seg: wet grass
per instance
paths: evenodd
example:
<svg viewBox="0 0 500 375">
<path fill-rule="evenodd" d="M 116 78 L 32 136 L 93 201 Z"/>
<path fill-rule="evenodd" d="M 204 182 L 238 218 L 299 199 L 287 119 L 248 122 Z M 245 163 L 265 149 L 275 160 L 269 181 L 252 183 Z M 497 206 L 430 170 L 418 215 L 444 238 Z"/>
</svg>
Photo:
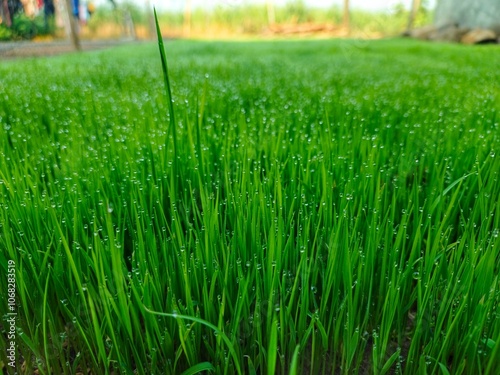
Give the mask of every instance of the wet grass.
<svg viewBox="0 0 500 375">
<path fill-rule="evenodd" d="M 175 121 L 170 114 L 157 45 L 148 45 L 46 59 L 7 62 L 0 64 L 0 257 L 2 274 L 7 275 L 7 260 L 16 262 L 18 368 L 24 364 L 27 373 L 73 374 L 77 372 L 138 374 L 254 373 L 311 374 L 393 373 L 494 374 L 500 363 L 500 285 L 499 108 L 500 55 L 497 47 L 468 47 L 390 40 L 382 41 L 307 41 L 230 43 L 166 42 Z M 3 318 L 0 347 L 7 347 L 7 297 L 2 291 L 0 309 Z M 7 291 L 7 277 L 1 277 L 0 288 Z M 6 351 L 0 357 L 6 367 Z"/>
</svg>

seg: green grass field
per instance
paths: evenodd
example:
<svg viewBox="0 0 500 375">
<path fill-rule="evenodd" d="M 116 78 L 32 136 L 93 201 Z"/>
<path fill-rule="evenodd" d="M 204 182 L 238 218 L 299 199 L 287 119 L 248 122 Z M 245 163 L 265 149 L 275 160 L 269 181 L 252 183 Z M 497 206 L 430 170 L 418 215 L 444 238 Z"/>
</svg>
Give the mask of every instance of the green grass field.
<svg viewBox="0 0 500 375">
<path fill-rule="evenodd" d="M 500 49 L 494 46 L 468 47 L 401 40 L 370 41 L 327 40 L 266 42 L 165 42 L 176 119 L 169 110 L 157 44 L 150 44 L 61 57 L 0 63 L 0 325 L 0 349 L 15 341 L 18 373 L 61 374 L 91 373 L 154 374 L 495 374 L 500 365 L 500 118 Z M 15 305 L 8 297 L 8 273 L 15 269 Z M 7 350 L 0 351 L 3 370 L 13 372 Z M 15 339 L 9 338 L 11 311 L 17 312 Z"/>
</svg>

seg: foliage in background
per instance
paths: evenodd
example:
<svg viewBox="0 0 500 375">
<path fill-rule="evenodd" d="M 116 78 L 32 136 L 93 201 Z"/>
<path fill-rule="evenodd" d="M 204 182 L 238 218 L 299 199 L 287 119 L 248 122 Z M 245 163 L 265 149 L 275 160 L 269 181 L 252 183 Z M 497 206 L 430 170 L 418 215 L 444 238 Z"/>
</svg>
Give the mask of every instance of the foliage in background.
<svg viewBox="0 0 500 375">
<path fill-rule="evenodd" d="M 209 12 L 194 8 L 192 16 L 192 26 L 194 33 L 202 35 L 208 33 L 212 30 L 221 30 L 230 34 L 259 34 L 264 32 L 269 28 L 266 4 L 246 5 L 239 6 L 219 6 Z M 408 21 L 409 11 L 402 7 L 396 7 L 386 12 L 372 12 L 355 9 L 351 10 L 351 24 L 354 36 L 367 36 L 374 33 L 387 36 L 400 34 L 405 28 Z M 276 24 L 293 24 L 308 23 L 342 25 L 342 9 L 337 6 L 328 7 L 324 9 L 306 7 L 302 1 L 288 2 L 285 6 L 278 6 L 275 10 Z M 174 31 L 181 32 L 183 19 L 181 14 L 168 12 L 159 15 L 163 28 L 166 33 Z M 423 6 L 416 21 L 417 26 L 428 24 L 432 22 L 432 12 Z"/>
<path fill-rule="evenodd" d="M 0 24 L 0 41 L 7 41 L 12 39 L 12 31 L 4 25 Z"/>
<path fill-rule="evenodd" d="M 266 4 L 245 4 L 243 5 L 220 5 L 210 10 L 193 9 L 191 19 L 191 36 L 199 37 L 208 36 L 261 35 L 269 30 Z M 116 7 L 109 3 L 97 7 L 86 27 L 82 27 L 82 38 L 119 37 L 123 32 L 124 17 L 129 13 L 138 31 L 139 37 L 146 37 L 150 28 L 151 15 L 142 7 L 130 2 L 123 2 Z M 393 9 L 383 12 L 371 12 L 355 9 L 351 10 L 351 19 L 352 35 L 356 37 L 363 37 L 395 35 L 400 34 L 405 28 L 408 21 L 408 11 L 401 5 L 396 5 Z M 277 24 L 286 25 L 292 25 L 308 23 L 337 26 L 342 25 L 342 9 L 337 6 L 328 7 L 324 9 L 307 7 L 303 1 L 296 0 L 287 2 L 284 6 L 277 6 L 275 10 L 275 20 Z M 17 39 L 30 39 L 37 35 L 43 35 L 54 34 L 55 28 L 53 20 L 46 26 L 43 16 L 38 16 L 32 19 L 21 13 L 14 18 L 14 24 L 11 29 L 0 24 L 0 40 Z M 161 25 L 166 35 L 181 36 L 185 29 L 183 13 L 165 11 L 159 15 Z M 420 11 L 416 21 L 417 26 L 432 23 L 432 13 L 424 5 Z"/>
<path fill-rule="evenodd" d="M 147 12 L 136 4 L 129 2 L 124 2 L 116 6 L 108 3 L 97 7 L 95 11 L 89 19 L 88 22 L 88 26 L 91 32 L 98 35 L 98 31 L 101 26 L 109 24 L 114 24 L 121 26 L 123 23 L 124 12 L 128 12 L 136 25 L 147 25 L 148 19 Z"/>
<path fill-rule="evenodd" d="M 42 15 L 32 18 L 28 17 L 22 13 L 19 13 L 14 16 L 11 27 L 9 28 L 2 24 L 0 24 L 0 40 L 27 40 L 32 39 L 37 36 L 50 35 L 55 32 L 55 24 L 53 19 L 47 19 Z"/>
</svg>

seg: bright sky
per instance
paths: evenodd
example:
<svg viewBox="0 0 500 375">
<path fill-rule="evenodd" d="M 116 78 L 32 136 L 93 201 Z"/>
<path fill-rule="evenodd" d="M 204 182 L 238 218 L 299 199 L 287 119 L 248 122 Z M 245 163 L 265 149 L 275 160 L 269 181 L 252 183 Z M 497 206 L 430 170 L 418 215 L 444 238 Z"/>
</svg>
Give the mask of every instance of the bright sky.
<svg viewBox="0 0 500 375">
<path fill-rule="evenodd" d="M 351 0 L 351 8 L 371 10 L 390 11 L 395 4 L 402 3 L 409 9 L 413 0 Z M 191 0 L 192 7 L 221 6 L 237 6 L 242 4 L 257 3 L 264 3 L 266 0 Z M 159 9 L 168 9 L 183 10 L 186 0 L 130 0 L 134 3 L 145 6 L 149 1 L 149 4 L 154 5 Z M 329 7 L 333 5 L 342 6 L 344 0 L 304 0 L 306 5 L 317 7 Z M 285 4 L 288 0 L 274 0 L 275 5 L 280 5 Z M 434 7 L 436 0 L 429 0 L 428 3 L 431 7 Z M 107 0 L 98 0 L 97 3 L 105 2 Z M 119 3 L 124 2 L 124 0 L 114 0 Z"/>
</svg>

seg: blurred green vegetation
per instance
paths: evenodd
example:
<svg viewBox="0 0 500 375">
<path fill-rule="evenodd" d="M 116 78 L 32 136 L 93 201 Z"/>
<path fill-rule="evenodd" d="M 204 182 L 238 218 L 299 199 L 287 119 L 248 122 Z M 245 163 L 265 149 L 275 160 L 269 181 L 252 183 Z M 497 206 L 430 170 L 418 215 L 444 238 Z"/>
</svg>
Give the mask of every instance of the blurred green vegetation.
<svg viewBox="0 0 500 375">
<path fill-rule="evenodd" d="M 325 25 L 330 29 L 341 28 L 343 9 L 338 6 L 319 8 L 307 7 L 303 0 L 292 0 L 281 6 L 275 6 L 274 17 L 275 25 L 270 25 L 266 4 L 221 5 L 208 9 L 192 8 L 190 25 L 186 24 L 183 10 L 171 11 L 164 11 L 159 14 L 159 19 L 165 34 L 170 36 L 213 37 L 219 36 L 260 35 L 268 32 L 274 26 L 309 24 Z M 139 38 L 151 36 L 151 15 L 147 9 L 130 2 L 123 2 L 116 7 L 109 3 L 97 7 L 95 11 L 89 19 L 86 27 L 82 29 L 81 38 L 95 38 L 116 37 L 123 34 L 123 26 L 128 16 L 132 19 Z M 394 36 L 404 31 L 408 22 L 409 10 L 400 4 L 384 12 L 373 12 L 357 9 L 351 9 L 351 36 L 356 37 L 385 36 Z M 40 35 L 53 35 L 57 32 L 53 20 L 47 23 L 43 15 L 31 18 L 22 14 L 15 16 L 11 28 L 0 23 L 0 40 L 31 39 Z M 432 22 L 433 13 L 424 2 L 417 17 L 415 26 L 421 26 Z"/>
<path fill-rule="evenodd" d="M 31 18 L 23 14 L 16 14 L 13 18 L 11 28 L 3 24 L 0 24 L 0 41 L 13 40 L 32 39 L 37 36 L 53 34 L 56 30 L 53 18 L 46 19 L 43 15 L 41 15 Z"/>
<path fill-rule="evenodd" d="M 240 6 L 219 6 L 209 11 L 198 9 L 193 10 L 191 18 L 192 30 L 204 32 L 214 29 L 224 29 L 231 33 L 238 34 L 253 34 L 265 32 L 269 27 L 266 4 L 249 4 Z M 351 9 L 351 30 L 354 35 L 370 33 L 377 33 L 389 36 L 401 33 L 405 28 L 408 22 L 409 12 L 403 5 L 398 5 L 386 12 L 376 12 L 357 9 Z M 340 6 L 333 6 L 320 9 L 308 7 L 301 1 L 292 1 L 283 6 L 275 7 L 275 23 L 288 25 L 308 23 L 323 24 L 330 24 L 336 26 L 341 26 L 343 10 Z M 165 12 L 160 15 L 160 20 L 167 31 L 183 25 L 183 15 L 175 12 Z M 425 6 L 420 9 L 415 25 L 421 26 L 432 22 L 433 12 Z"/>
</svg>

